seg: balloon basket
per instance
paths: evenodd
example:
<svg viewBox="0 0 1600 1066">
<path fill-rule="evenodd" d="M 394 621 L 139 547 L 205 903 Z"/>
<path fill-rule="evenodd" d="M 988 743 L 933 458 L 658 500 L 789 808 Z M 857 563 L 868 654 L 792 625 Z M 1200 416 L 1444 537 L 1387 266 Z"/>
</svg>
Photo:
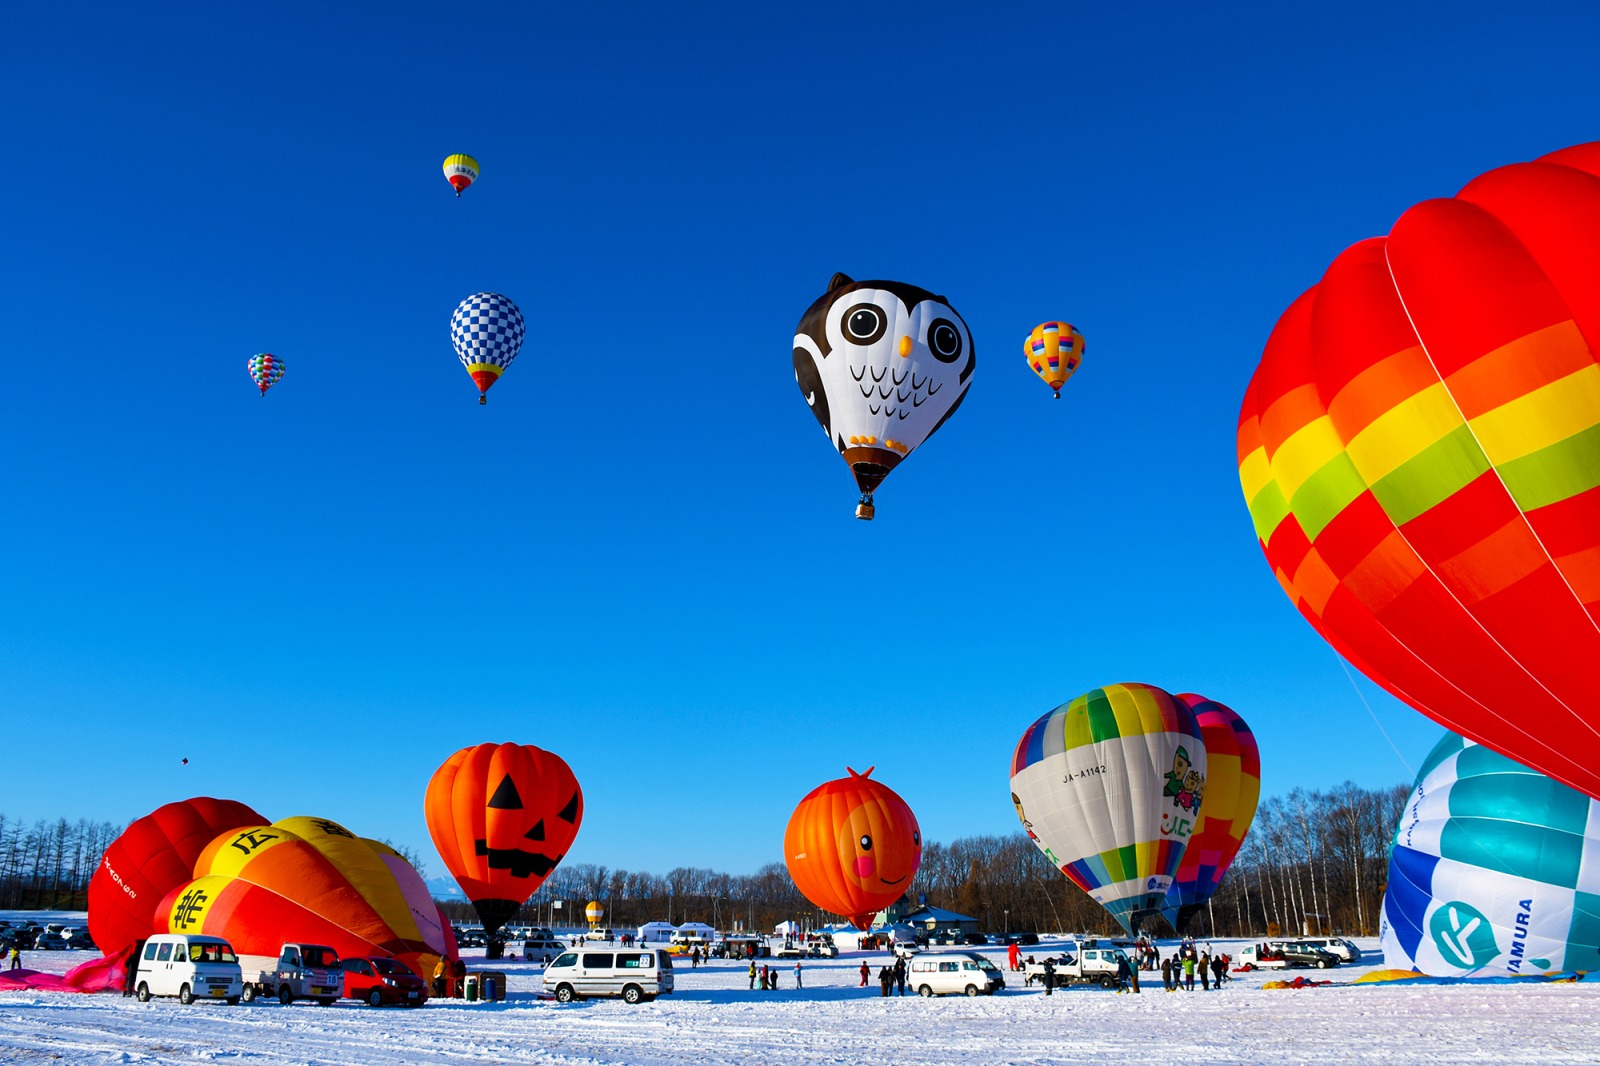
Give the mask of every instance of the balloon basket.
<svg viewBox="0 0 1600 1066">
<path fill-rule="evenodd" d="M 480 392 L 479 405 L 486 405 L 486 394 Z"/>
<path fill-rule="evenodd" d="M 873 503 L 864 499 L 857 506 L 855 512 L 855 517 L 860 520 L 869 521 L 873 520 L 875 513 L 875 507 Z"/>
</svg>

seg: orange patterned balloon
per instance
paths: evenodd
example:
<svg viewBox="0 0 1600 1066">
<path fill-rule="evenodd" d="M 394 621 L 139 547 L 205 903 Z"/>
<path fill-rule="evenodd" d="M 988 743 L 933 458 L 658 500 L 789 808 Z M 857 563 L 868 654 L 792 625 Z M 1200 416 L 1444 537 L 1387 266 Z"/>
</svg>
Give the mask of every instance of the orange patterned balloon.
<svg viewBox="0 0 1600 1066">
<path fill-rule="evenodd" d="M 455 752 L 436 772 L 426 791 L 425 817 L 438 853 L 478 912 L 487 932 L 498 930 L 538 888 L 569 850 L 582 820 L 583 796 L 571 768 L 560 756 L 531 745 L 484 743 Z"/>
<path fill-rule="evenodd" d="M 789 821 L 785 835 L 784 854 L 789 871 L 799 891 L 819 908 L 845 917 L 861 931 L 869 928 L 873 915 L 896 901 L 909 887 L 921 860 L 922 844 L 917 818 L 902 798 L 887 786 L 869 779 L 873 767 L 860 775 L 850 768 L 848 777 L 823 783 L 802 800 Z"/>
</svg>

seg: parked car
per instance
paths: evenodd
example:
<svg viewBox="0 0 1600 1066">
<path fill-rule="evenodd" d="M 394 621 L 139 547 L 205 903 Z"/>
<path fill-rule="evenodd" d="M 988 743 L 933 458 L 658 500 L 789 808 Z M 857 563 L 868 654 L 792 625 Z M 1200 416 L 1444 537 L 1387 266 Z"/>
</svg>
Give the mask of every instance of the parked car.
<svg viewBox="0 0 1600 1066">
<path fill-rule="evenodd" d="M 66 950 L 71 946 L 66 938 L 59 933 L 53 932 L 42 932 L 36 936 L 31 950 Z"/>
<path fill-rule="evenodd" d="M 599 945 L 587 946 L 565 952 L 547 966 L 543 976 L 543 989 L 563 1003 L 593 996 L 618 997 L 631 1004 L 654 999 L 658 994 L 672 994 L 674 985 L 673 963 L 667 951 L 655 948 L 632 951 L 614 951 Z"/>
<path fill-rule="evenodd" d="M 97 948 L 87 929 L 83 927 L 69 927 L 62 934 L 67 941 L 70 948 L 80 950 Z"/>
<path fill-rule="evenodd" d="M 188 934 L 155 934 L 148 939 L 136 967 L 135 980 L 136 996 L 140 1002 L 146 1002 L 153 996 L 176 996 L 185 1006 L 199 999 L 220 999 L 231 1005 L 239 1004 L 242 993 L 242 977 L 240 964 L 229 943 L 218 937 Z"/>
<path fill-rule="evenodd" d="M 896 940 L 892 946 L 892 953 L 897 957 L 909 959 L 921 951 L 921 947 L 915 942 L 902 941 Z"/>
<path fill-rule="evenodd" d="M 523 944 L 522 952 L 524 957 L 529 960 L 547 964 L 568 949 L 567 945 L 550 937 L 540 937 L 530 936 Z"/>
<path fill-rule="evenodd" d="M 1324 937 L 1297 937 L 1294 943 L 1306 947 L 1315 948 L 1332 953 L 1340 959 L 1342 963 L 1349 964 L 1359 962 L 1362 956 L 1360 949 L 1352 942 L 1345 938 L 1328 936 Z"/>
<path fill-rule="evenodd" d="M 1264 969 L 1281 969 L 1303 967 L 1328 968 L 1340 965 L 1338 956 L 1318 948 L 1301 946 L 1294 942 L 1268 942 L 1246 945 L 1239 953 L 1237 961 L 1240 968 L 1247 970 Z"/>
<path fill-rule="evenodd" d="M 1004 977 L 993 963 L 976 952 L 935 952 L 920 955 L 909 962 L 909 984 L 920 996 L 929 997 L 942 994 L 961 993 L 970 997 L 982 994 L 993 994 L 1005 987 Z"/>
<path fill-rule="evenodd" d="M 427 985 L 422 978 L 398 960 L 380 956 L 344 958 L 340 963 L 344 972 L 342 998 L 362 1001 L 373 1007 L 394 1004 L 419 1007 L 428 1001 Z"/>
</svg>

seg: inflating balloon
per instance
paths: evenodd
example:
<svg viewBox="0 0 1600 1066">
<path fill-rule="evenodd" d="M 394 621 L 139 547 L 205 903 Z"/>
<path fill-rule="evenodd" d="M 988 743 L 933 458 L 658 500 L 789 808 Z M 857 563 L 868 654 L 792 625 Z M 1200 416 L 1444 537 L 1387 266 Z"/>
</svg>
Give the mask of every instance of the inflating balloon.
<svg viewBox="0 0 1600 1066">
<path fill-rule="evenodd" d="M 269 353 L 260 353 L 249 358 L 247 362 L 248 371 L 263 397 L 269 388 L 280 381 L 284 377 L 285 367 L 282 359 Z"/>
<path fill-rule="evenodd" d="M 1045 322 L 1035 327 L 1024 343 L 1024 353 L 1030 367 L 1053 391 L 1053 398 L 1060 399 L 1060 389 L 1079 367 L 1085 348 L 1084 336 L 1072 325 L 1064 322 Z"/>
<path fill-rule="evenodd" d="M 788 822 L 784 842 L 785 862 L 798 890 L 818 908 L 847 918 L 858 930 L 868 930 L 874 915 L 904 895 L 920 863 L 922 848 L 920 830 L 914 814 L 898 793 L 870 777 L 873 767 L 860 774 L 848 768 L 848 777 L 823 783 L 804 797 Z"/>
<path fill-rule="evenodd" d="M 1561 970 L 1600 971 L 1600 802 L 1485 747 L 1450 733 L 1430 753 L 1399 824 L 1391 856 L 1380 934 L 1386 963 L 1404 965 L 1436 977 L 1523 976 Z"/>
<path fill-rule="evenodd" d="M 161 902 L 165 932 L 223 936 L 240 954 L 276 956 L 284 941 L 307 941 L 332 947 L 341 957 L 380 954 L 397 958 L 419 973 L 429 974 L 440 957 L 452 954 L 448 926 L 416 869 L 385 843 L 359 837 L 335 821 L 310 817 L 297 817 L 223 833 L 210 842 L 195 862 L 194 879 L 167 892 Z"/>
<path fill-rule="evenodd" d="M 530 745 L 484 743 L 455 752 L 433 775 L 425 796 L 425 815 L 430 834 L 443 861 L 477 911 L 487 933 L 496 932 L 540 886 L 571 847 L 583 818 L 583 794 L 569 765 L 557 755 Z"/>
<path fill-rule="evenodd" d="M 1036 845 L 1068 879 L 1101 904 L 1131 933 L 1160 910 L 1199 817 L 1207 785 L 1207 753 L 1196 718 L 1187 703 L 1154 686 L 1131 683 L 1097 688 L 1042 716 L 1023 733 L 1011 765 L 1011 790 L 1017 813 Z"/>
<path fill-rule="evenodd" d="M 171 889 L 193 879 L 195 863 L 209 844 L 220 834 L 240 827 L 263 824 L 268 820 L 249 806 L 232 800 L 199 797 L 167 804 L 130 824 L 105 852 L 88 886 L 88 925 L 92 939 L 108 956 L 157 930 L 164 913 L 161 900 Z"/>
<path fill-rule="evenodd" d="M 523 342 L 526 328 L 522 314 L 512 299 L 496 293 L 481 292 L 467 298 L 458 305 L 451 318 L 451 339 L 459 359 L 480 390 L 480 404 L 486 403 L 486 392 L 515 359 Z"/>
<path fill-rule="evenodd" d="M 477 160 L 469 155 L 461 154 L 453 154 L 444 159 L 443 172 L 458 198 L 464 190 L 477 180 L 481 169 Z"/>
<path fill-rule="evenodd" d="M 603 920 L 605 912 L 603 905 L 597 901 L 590 901 L 585 907 L 585 917 L 591 928 L 599 927 Z"/>
<path fill-rule="evenodd" d="M 966 324 L 943 297 L 912 285 L 891 281 L 855 281 L 843 274 L 834 274 L 826 293 L 812 304 L 800 320 L 794 339 L 793 363 L 798 387 L 828 439 L 848 464 L 862 495 L 856 517 L 870 520 L 874 515 L 873 494 L 889 473 L 945 423 L 965 397 L 975 364 L 973 342 Z"/>
<path fill-rule="evenodd" d="M 1405 211 L 1388 235 L 1350 246 L 1278 320 L 1244 399 L 1237 439 L 1241 482 L 1266 559 L 1298 609 L 1330 644 L 1378 684 L 1436 721 L 1591 795 L 1600 795 L 1600 704 L 1593 673 L 1600 656 L 1600 294 L 1600 142 L 1488 172 L 1450 199 L 1428 200 Z"/>
<path fill-rule="evenodd" d="M 1195 714 L 1206 751 L 1205 804 L 1176 872 L 1162 911 L 1175 930 L 1183 932 L 1190 918 L 1214 895 L 1240 849 L 1255 814 L 1260 794 L 1260 755 L 1253 733 L 1236 711 L 1196 694 L 1180 694 L 1177 698 L 1187 704 Z"/>
</svg>

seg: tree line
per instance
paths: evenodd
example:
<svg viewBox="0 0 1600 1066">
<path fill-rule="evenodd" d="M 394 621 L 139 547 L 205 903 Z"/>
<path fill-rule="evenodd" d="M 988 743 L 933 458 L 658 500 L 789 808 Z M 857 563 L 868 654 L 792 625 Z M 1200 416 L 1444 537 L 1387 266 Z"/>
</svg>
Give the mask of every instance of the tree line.
<svg viewBox="0 0 1600 1066">
<path fill-rule="evenodd" d="M 1326 791 L 1295 790 L 1262 803 L 1235 863 L 1211 903 L 1192 919 L 1190 931 L 1207 936 L 1261 936 L 1312 930 L 1370 936 L 1377 928 L 1392 837 L 1411 789 L 1406 784 L 1371 790 L 1348 783 Z M 812 928 L 839 920 L 814 908 L 796 889 L 783 863 L 775 862 L 742 876 L 700 867 L 676 867 L 664 875 L 584 863 L 558 866 L 519 914 L 519 921 L 541 925 L 580 926 L 589 900 L 605 907 L 604 924 L 621 930 L 653 921 L 700 921 L 722 930 L 768 931 L 786 919 Z M 1021 831 L 928 843 L 907 899 L 974 917 L 982 931 L 1114 932 L 1114 924 L 1104 910 L 1050 865 L 1036 845 Z M 122 831 L 112 823 L 37 821 L 29 826 L 0 814 L 0 909 L 85 909 L 87 883 L 105 849 Z M 470 923 L 475 919 L 470 903 L 444 903 L 451 920 Z M 407 855 L 419 869 L 421 856 Z"/>
</svg>

